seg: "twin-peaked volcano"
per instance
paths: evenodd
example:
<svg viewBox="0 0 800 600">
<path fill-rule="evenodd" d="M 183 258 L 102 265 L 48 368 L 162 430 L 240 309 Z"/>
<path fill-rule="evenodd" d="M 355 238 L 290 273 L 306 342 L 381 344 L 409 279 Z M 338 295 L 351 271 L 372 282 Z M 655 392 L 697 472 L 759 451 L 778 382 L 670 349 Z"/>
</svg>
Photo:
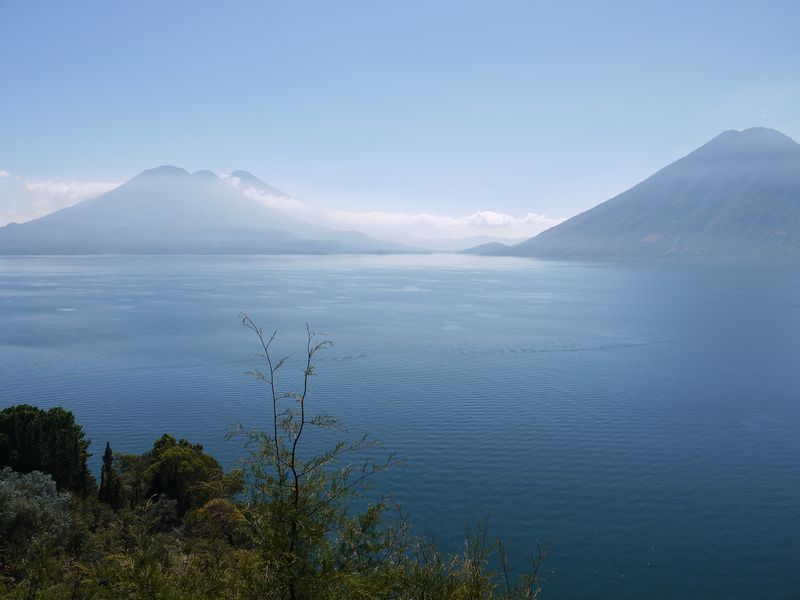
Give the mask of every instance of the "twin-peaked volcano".
<svg viewBox="0 0 800 600">
<path fill-rule="evenodd" d="M 228 180 L 222 180 L 210 171 L 199 171 L 192 174 L 178 167 L 162 166 L 142 173 L 117 188 L 99 196 L 23 224 L 13 224 L 0 228 L 0 253 L 31 254 L 156 253 L 306 253 L 385 252 L 402 250 L 402 246 L 373 239 L 357 232 L 333 230 L 303 222 L 270 207 L 264 200 L 290 200 L 286 194 L 244 171 L 234 172 Z"/>
<path fill-rule="evenodd" d="M 471 250 L 476 253 L 557 258 L 605 258 L 688 257 L 723 259 L 800 259 L 800 145 L 780 132 L 764 128 L 753 128 L 742 131 L 726 131 L 685 157 L 673 163 L 627 191 L 524 242 L 510 247 L 479 247 Z"/>
</svg>

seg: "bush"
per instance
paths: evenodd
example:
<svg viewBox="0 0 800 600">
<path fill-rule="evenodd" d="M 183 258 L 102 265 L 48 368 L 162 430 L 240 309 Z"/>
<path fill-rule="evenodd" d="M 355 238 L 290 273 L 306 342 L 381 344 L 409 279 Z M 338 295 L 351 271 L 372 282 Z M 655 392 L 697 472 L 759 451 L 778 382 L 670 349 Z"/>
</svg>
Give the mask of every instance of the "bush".
<svg viewBox="0 0 800 600">
<path fill-rule="evenodd" d="M 51 545 L 60 545 L 70 528 L 70 498 L 68 494 L 58 493 L 54 480 L 48 475 L 36 471 L 26 474 L 18 473 L 6 467 L 0 471 L 0 549 L 7 560 L 11 561 L 20 556 L 35 542 L 45 542 Z"/>
</svg>

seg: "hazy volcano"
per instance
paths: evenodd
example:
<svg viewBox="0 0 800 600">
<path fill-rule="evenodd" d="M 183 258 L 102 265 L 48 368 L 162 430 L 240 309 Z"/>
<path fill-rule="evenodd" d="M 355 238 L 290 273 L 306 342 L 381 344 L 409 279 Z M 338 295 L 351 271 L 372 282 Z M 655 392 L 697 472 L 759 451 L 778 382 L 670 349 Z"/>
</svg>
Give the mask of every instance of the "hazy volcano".
<svg viewBox="0 0 800 600">
<path fill-rule="evenodd" d="M 374 239 L 355 231 L 339 231 L 310 224 L 288 216 L 270 206 L 269 202 L 292 201 L 286 194 L 244 171 L 235 171 L 227 181 L 208 171 L 199 171 L 193 174 L 174 166 L 163 166 L 143 172 L 114 190 L 26 223 L 8 225 L 0 229 L 0 253 L 15 254 L 170 253 L 271 253 L 275 254 L 310 253 L 383 252 L 406 250 L 403 246 Z"/>
<path fill-rule="evenodd" d="M 625 192 L 526 241 L 512 246 L 491 245 L 474 248 L 471 252 L 484 254 L 568 258 L 708 257 L 713 258 L 800 258 L 800 145 L 780 132 L 764 128 L 754 128 L 741 131 L 726 131 L 685 157 L 671 164 Z"/>
</svg>

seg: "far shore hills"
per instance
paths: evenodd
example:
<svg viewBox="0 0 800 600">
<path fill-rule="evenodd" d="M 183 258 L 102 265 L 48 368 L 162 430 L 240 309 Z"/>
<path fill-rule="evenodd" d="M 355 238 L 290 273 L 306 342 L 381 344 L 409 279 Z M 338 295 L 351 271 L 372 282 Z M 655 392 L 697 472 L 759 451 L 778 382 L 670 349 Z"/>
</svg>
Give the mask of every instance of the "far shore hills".
<svg viewBox="0 0 800 600">
<path fill-rule="evenodd" d="M 463 250 L 467 254 L 585 260 L 659 259 L 800 260 L 800 144 L 776 130 L 757 128 L 727 131 L 628 190 L 525 241 L 510 245 L 491 241 Z M 277 198 L 289 196 L 247 172 L 232 172 L 239 185 L 233 186 L 209 171 L 189 172 L 174 166 L 163 166 L 143 172 L 113 190 L 29 222 L 0 227 L 0 255 L 149 254 L 383 254 L 457 250 L 458 242 L 440 243 L 436 248 L 422 248 L 380 240 L 356 231 L 340 231 L 305 222 L 256 201 L 246 191 Z"/>
</svg>

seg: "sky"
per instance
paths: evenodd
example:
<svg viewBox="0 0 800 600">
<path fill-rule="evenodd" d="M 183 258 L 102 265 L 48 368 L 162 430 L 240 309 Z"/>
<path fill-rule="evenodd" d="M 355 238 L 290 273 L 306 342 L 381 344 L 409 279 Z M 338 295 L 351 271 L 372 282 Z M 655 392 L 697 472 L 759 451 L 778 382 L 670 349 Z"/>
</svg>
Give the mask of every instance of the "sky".
<svg viewBox="0 0 800 600">
<path fill-rule="evenodd" d="M 430 237 L 472 235 L 526 237 L 612 197 L 725 130 L 767 125 L 800 140 L 800 1 L 721 2 L 415 1 L 186 2 L 138 0 L 134 2 L 0 0 L 0 224 L 26 220 L 108 190 L 145 169 L 164 164 L 228 173 L 243 168 L 289 194 L 305 207 L 341 224 L 369 231 L 382 227 Z"/>
</svg>

